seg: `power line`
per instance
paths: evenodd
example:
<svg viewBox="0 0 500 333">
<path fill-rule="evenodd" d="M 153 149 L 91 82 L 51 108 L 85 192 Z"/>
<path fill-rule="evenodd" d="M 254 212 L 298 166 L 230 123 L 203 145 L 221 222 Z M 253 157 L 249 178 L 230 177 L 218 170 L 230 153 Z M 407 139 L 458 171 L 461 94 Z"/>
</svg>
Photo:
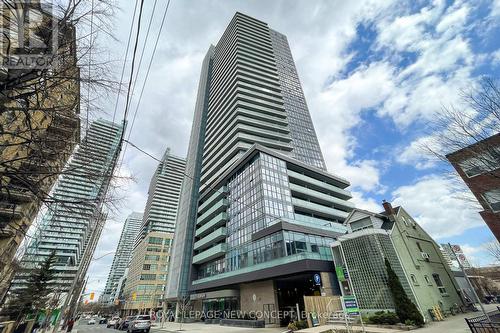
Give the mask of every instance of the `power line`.
<svg viewBox="0 0 500 333">
<path fill-rule="evenodd" d="M 256 212 L 273 217 L 274 219 L 269 221 L 268 224 L 280 219 L 284 218 L 281 216 L 277 216 L 273 214 L 266 213 L 265 211 L 261 210 L 249 205 L 245 202 L 238 198 L 234 198 L 235 201 L 237 201 L 248 208 Z M 128 140 L 123 140 L 139 151 L 153 159 L 161 163 L 165 162 L 157 158 L 151 154 L 145 151 Z M 186 173 L 185 170 L 176 168 L 171 165 L 171 168 L 182 173 L 186 177 L 187 177 L 193 181 L 195 181 L 194 177 Z M 215 191 L 215 193 L 223 194 L 222 188 L 217 190 L 212 186 L 206 183 L 203 183 L 199 185 L 206 185 L 210 190 Z"/>
<path fill-rule="evenodd" d="M 122 163 L 123 163 L 127 149 L 128 145 L 135 122 L 135 121 L 139 108 L 145 88 L 149 75 L 152 65 L 153 60 L 156 52 L 160 36 L 164 25 L 166 20 L 166 18 L 170 3 L 170 0 L 168 0 L 167 4 L 165 8 L 159 30 L 156 38 L 155 43 L 151 57 L 148 66 L 139 97 L 134 113 L 126 143 L 123 151 L 122 158 Z M 135 89 L 135 83 L 134 86 Z"/>
<path fill-rule="evenodd" d="M 125 69 L 126 66 L 129 49 L 135 19 L 137 7 L 138 2 L 135 3 L 132 21 L 131 26 L 129 31 L 129 35 L 126 49 L 125 56 L 122 68 L 120 81 L 119 85 L 119 89 L 117 95 L 113 116 L 113 124 L 115 119 L 115 118 L 120 95 L 122 86 Z"/>
<path fill-rule="evenodd" d="M 133 53 L 131 68 L 130 76 L 128 84 L 127 95 L 124 113 L 123 118 L 123 130 L 120 137 L 119 146 L 122 144 L 124 136 L 125 130 L 125 125 L 127 118 L 129 107 L 131 88 L 133 78 L 135 62 L 140 33 L 142 14 L 143 10 L 144 0 L 141 0 L 139 14 L 138 19 L 138 23 Z"/>
</svg>

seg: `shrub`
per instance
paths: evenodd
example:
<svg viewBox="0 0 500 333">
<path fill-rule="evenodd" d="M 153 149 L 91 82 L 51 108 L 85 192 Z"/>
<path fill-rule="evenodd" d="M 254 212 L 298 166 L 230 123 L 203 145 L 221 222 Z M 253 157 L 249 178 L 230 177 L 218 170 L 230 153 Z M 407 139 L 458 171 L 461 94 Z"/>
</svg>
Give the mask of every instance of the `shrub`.
<svg viewBox="0 0 500 333">
<path fill-rule="evenodd" d="M 368 318 L 368 322 L 374 324 L 380 324 L 393 325 L 399 322 L 400 322 L 399 318 L 395 313 L 391 312 L 388 312 L 381 311 L 377 312 L 372 316 Z"/>
<path fill-rule="evenodd" d="M 404 324 L 408 326 L 414 326 L 415 324 L 416 323 L 412 320 L 409 319 L 405 320 Z"/>
<path fill-rule="evenodd" d="M 421 314 L 413 302 L 409 298 L 406 294 L 398 277 L 395 273 L 391 266 L 389 262 L 386 257 L 385 261 L 388 277 L 388 284 L 394 303 L 397 316 L 404 322 L 408 320 L 412 321 L 418 326 L 423 326 L 424 322 L 423 318 Z"/>
<path fill-rule="evenodd" d="M 298 329 L 294 322 L 291 322 L 289 323 L 287 328 L 292 331 L 297 331 Z"/>
<path fill-rule="evenodd" d="M 294 321 L 294 323 L 298 330 L 309 328 L 308 327 L 307 321 L 303 320 L 299 320 L 301 321 Z"/>
</svg>

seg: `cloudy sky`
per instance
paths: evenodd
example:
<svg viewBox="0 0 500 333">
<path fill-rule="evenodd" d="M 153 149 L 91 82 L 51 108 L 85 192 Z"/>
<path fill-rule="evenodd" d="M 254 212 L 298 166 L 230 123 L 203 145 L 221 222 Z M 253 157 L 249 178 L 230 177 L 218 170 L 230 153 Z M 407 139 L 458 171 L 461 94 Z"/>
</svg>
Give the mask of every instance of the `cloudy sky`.
<svg viewBox="0 0 500 333">
<path fill-rule="evenodd" d="M 492 263 L 481 246 L 494 238 L 481 219 L 474 204 L 463 200 L 461 191 L 446 173 L 450 170 L 447 165 L 427 159 L 418 147 L 429 136 L 428 125 L 443 106 L 461 106 L 459 91 L 473 88 L 483 75 L 499 78 L 500 67 L 500 0 L 450 1 L 391 1 L 387 0 L 327 1 L 172 0 L 150 74 L 131 135 L 131 141 L 154 156 L 160 157 L 168 146 L 175 155 L 185 156 L 188 142 L 202 60 L 210 44 L 215 44 L 237 10 L 265 21 L 272 28 L 287 35 L 329 171 L 351 180 L 355 204 L 362 208 L 380 211 L 383 198 L 404 207 L 437 241 L 461 244 L 473 263 L 484 265 Z M 94 257 L 114 251 L 126 216 L 133 211 L 143 211 L 149 182 L 157 163 L 152 159 L 129 146 L 120 174 L 133 176 L 135 180 L 122 185 L 123 203 L 108 221 Z M 135 3 L 122 1 L 114 26 L 119 42 L 108 42 L 112 59 L 123 59 Z M 138 85 L 132 100 L 131 117 L 136 108 L 139 92 L 167 0 L 159 0 L 154 14 L 150 35 L 139 74 Z M 113 256 L 107 255 L 93 263 L 89 271 L 89 290 L 99 293 L 103 289 Z M 149 22 L 153 1 L 147 0 L 144 10 L 144 21 Z M 112 117 L 114 96 L 105 117 Z M 119 117 L 123 112 L 123 100 L 118 107 Z M 122 66 L 117 63 L 116 69 L 118 78 Z"/>
</svg>

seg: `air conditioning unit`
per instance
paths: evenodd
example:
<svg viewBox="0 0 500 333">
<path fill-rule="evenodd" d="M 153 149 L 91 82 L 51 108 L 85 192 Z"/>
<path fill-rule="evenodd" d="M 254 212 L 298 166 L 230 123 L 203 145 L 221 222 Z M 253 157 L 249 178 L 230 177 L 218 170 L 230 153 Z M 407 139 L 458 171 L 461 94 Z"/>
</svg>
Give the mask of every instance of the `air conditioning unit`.
<svg viewBox="0 0 500 333">
<path fill-rule="evenodd" d="M 429 258 L 430 258 L 428 253 L 424 252 L 421 252 L 421 255 L 423 259 L 429 260 Z"/>
</svg>

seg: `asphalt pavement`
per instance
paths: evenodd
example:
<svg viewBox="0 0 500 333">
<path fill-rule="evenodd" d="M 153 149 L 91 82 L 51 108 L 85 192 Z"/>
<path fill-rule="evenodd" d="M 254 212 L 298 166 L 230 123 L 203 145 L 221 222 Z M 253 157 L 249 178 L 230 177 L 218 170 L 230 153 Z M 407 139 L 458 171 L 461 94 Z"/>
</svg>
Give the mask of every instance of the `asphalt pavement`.
<svg viewBox="0 0 500 333">
<path fill-rule="evenodd" d="M 77 325 L 75 325 L 71 333 L 126 333 L 126 331 L 122 331 L 111 328 L 107 328 L 105 324 L 96 324 L 88 325 L 86 320 L 80 320 Z"/>
</svg>

